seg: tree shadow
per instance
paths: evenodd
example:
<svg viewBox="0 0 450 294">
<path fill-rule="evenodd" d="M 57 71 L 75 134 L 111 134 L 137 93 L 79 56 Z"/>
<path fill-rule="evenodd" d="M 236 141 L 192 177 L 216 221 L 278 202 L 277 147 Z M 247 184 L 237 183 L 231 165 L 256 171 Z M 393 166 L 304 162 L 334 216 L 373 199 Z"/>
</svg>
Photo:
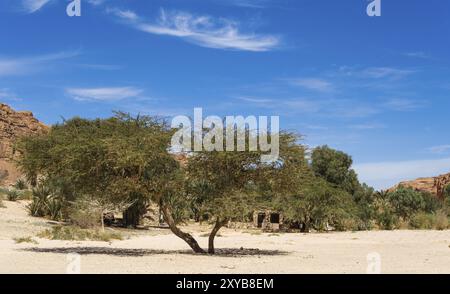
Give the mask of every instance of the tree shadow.
<svg viewBox="0 0 450 294">
<path fill-rule="evenodd" d="M 34 247 L 30 248 L 25 248 L 20 250 L 25 251 L 39 253 L 46 253 L 67 254 L 76 253 L 82 255 L 107 255 L 123 257 L 138 257 L 154 255 L 180 254 L 189 255 L 208 256 L 231 257 L 262 256 L 270 256 L 285 255 L 289 254 L 288 252 L 276 250 L 264 250 L 248 248 L 220 248 L 216 249 L 216 253 L 214 255 L 206 254 L 199 254 L 189 250 L 166 250 L 144 249 L 131 249 L 123 248 L 101 247 L 70 247 L 48 248 L 43 248 Z"/>
</svg>

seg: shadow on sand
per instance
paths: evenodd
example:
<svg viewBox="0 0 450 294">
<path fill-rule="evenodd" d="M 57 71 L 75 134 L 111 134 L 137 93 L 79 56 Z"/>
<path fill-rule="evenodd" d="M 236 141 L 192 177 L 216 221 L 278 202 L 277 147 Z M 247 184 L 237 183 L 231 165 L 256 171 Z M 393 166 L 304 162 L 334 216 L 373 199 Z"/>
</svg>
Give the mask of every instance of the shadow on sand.
<svg viewBox="0 0 450 294">
<path fill-rule="evenodd" d="M 108 255 L 124 257 L 138 257 L 152 255 L 174 254 L 197 255 L 201 256 L 209 254 L 197 254 L 189 250 L 165 250 L 143 249 L 129 249 L 123 248 L 101 247 L 70 247 L 48 248 L 43 248 L 33 247 L 20 250 L 39 253 L 49 253 L 64 254 L 77 253 L 81 255 Z M 218 248 L 213 256 L 228 257 L 264 256 L 288 255 L 288 252 L 273 250 L 265 250 L 246 248 Z"/>
</svg>

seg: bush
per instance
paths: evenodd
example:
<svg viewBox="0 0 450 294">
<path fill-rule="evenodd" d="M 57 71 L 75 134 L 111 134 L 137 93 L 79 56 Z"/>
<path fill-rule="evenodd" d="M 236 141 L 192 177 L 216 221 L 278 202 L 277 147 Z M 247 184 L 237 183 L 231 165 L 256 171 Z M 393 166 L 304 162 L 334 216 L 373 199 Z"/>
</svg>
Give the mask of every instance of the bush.
<svg viewBox="0 0 450 294">
<path fill-rule="evenodd" d="M 52 191 L 48 186 L 44 184 L 40 184 L 36 188 L 32 190 L 32 201 L 27 207 L 28 210 L 31 216 L 40 217 L 48 217 L 53 220 L 61 220 L 63 217 L 62 212 L 63 204 L 63 200 L 52 192 Z"/>
<path fill-rule="evenodd" d="M 84 241 L 88 240 L 97 241 L 101 241 L 108 242 L 112 240 L 123 240 L 123 237 L 120 233 L 112 231 L 90 230 L 84 229 L 74 226 L 57 226 L 50 229 L 48 229 L 38 234 L 38 237 L 42 238 L 46 238 L 52 240 L 63 240 Z"/>
<path fill-rule="evenodd" d="M 411 217 L 411 218 L 409 222 L 411 228 L 416 229 L 432 229 L 433 227 L 434 220 L 433 219 L 433 215 L 428 213 L 422 212 L 420 212 Z"/>
<path fill-rule="evenodd" d="M 421 210 L 425 209 L 426 203 L 421 193 L 416 191 L 411 188 L 400 187 L 394 192 L 388 194 L 388 200 L 392 206 L 394 210 L 395 214 L 396 214 L 404 219 L 408 219 Z"/>
<path fill-rule="evenodd" d="M 8 201 L 17 201 L 19 199 L 20 195 L 20 193 L 16 190 L 10 190 L 6 193 Z"/>
<path fill-rule="evenodd" d="M 39 217 L 43 217 L 47 215 L 48 215 L 47 203 L 48 199 L 51 195 L 51 190 L 46 186 L 41 184 L 32 190 L 32 194 L 33 196 L 32 201 L 27 207 L 31 216 Z"/>
<path fill-rule="evenodd" d="M 422 195 L 422 197 L 424 201 L 424 211 L 430 213 L 434 213 L 443 208 L 443 204 L 441 200 L 439 200 L 439 198 L 434 195 L 430 193 L 423 192 Z"/>
<path fill-rule="evenodd" d="M 447 229 L 449 225 L 448 218 L 447 214 L 442 210 L 437 211 L 437 212 L 432 214 L 423 212 L 418 213 L 412 217 L 409 223 L 411 228 L 416 229 L 430 229 L 443 230 Z"/>
<path fill-rule="evenodd" d="M 18 179 L 14 185 L 14 188 L 18 190 L 26 190 L 28 187 L 26 181 L 22 179 Z"/>
<path fill-rule="evenodd" d="M 449 206 L 450 208 L 450 184 L 446 186 L 444 190 L 444 201 L 446 202 L 447 206 Z"/>
<path fill-rule="evenodd" d="M 391 230 L 395 229 L 398 225 L 399 223 L 399 219 L 395 213 L 388 209 L 386 209 L 377 215 L 377 222 L 380 228 L 384 230 Z"/>
<path fill-rule="evenodd" d="M 100 225 L 101 221 L 100 216 L 101 215 L 100 211 L 89 206 L 89 203 L 85 201 L 78 201 L 73 203 L 69 211 L 69 218 L 71 223 L 84 229 L 93 228 Z"/>
<path fill-rule="evenodd" d="M 441 210 L 437 212 L 435 216 L 435 221 L 434 228 L 438 230 L 444 230 L 449 228 L 449 221 L 447 213 L 443 210 Z"/>
</svg>

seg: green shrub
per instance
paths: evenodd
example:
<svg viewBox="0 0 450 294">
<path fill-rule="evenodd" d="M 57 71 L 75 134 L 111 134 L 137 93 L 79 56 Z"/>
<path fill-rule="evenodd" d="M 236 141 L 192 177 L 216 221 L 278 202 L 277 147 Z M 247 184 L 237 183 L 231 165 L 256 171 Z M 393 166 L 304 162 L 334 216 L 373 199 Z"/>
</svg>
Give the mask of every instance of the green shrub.
<svg viewBox="0 0 450 294">
<path fill-rule="evenodd" d="M 82 201 L 78 201 L 73 204 L 69 210 L 69 218 L 71 223 L 84 229 L 97 227 L 102 223 L 100 217 L 101 213 L 97 209 L 93 209 L 88 202 Z"/>
<path fill-rule="evenodd" d="M 447 213 L 443 210 L 441 210 L 437 212 L 435 216 L 435 221 L 434 228 L 438 230 L 444 230 L 449 228 L 449 221 Z"/>
<path fill-rule="evenodd" d="M 56 196 L 52 196 L 47 199 L 47 204 L 46 202 L 48 216 L 53 220 L 60 220 L 63 218 L 62 213 L 62 209 L 63 205 L 61 199 L 60 199 Z"/>
<path fill-rule="evenodd" d="M 106 230 L 108 231 L 94 230 L 82 229 L 78 227 L 74 226 L 57 226 L 50 229 L 48 229 L 38 234 L 38 237 L 53 240 L 63 240 L 84 241 L 88 240 L 97 241 L 101 241 L 108 242 L 112 240 L 123 240 L 123 236 L 117 232 Z"/>
<path fill-rule="evenodd" d="M 23 200 L 32 200 L 33 196 L 33 194 L 31 190 L 22 190 L 24 191 L 20 191 L 20 199 Z"/>
<path fill-rule="evenodd" d="M 429 214 L 431 213 L 420 212 L 415 215 L 411 218 L 409 223 L 411 228 L 416 229 L 430 229 L 443 230 L 448 229 L 449 225 L 447 213 L 443 210 L 440 210 L 435 213 Z"/>
<path fill-rule="evenodd" d="M 398 225 L 399 223 L 399 219 L 397 215 L 390 209 L 383 209 L 377 216 L 377 222 L 380 228 L 384 230 L 391 230 L 395 229 Z"/>
<path fill-rule="evenodd" d="M 425 209 L 426 204 L 424 199 L 421 193 L 414 190 L 410 188 L 399 187 L 396 191 L 389 193 L 388 200 L 394 210 L 395 214 L 403 218 L 404 219 L 408 219 L 421 210 Z"/>
<path fill-rule="evenodd" d="M 29 187 L 28 186 L 25 180 L 21 179 L 18 179 L 14 185 L 14 188 L 18 190 L 25 190 Z"/>
<path fill-rule="evenodd" d="M 46 186 L 41 184 L 32 190 L 32 197 L 33 195 L 32 201 L 27 207 L 31 216 L 39 217 L 43 217 L 47 215 L 48 215 L 48 210 L 47 205 L 48 199 L 51 195 L 51 190 Z"/>
<path fill-rule="evenodd" d="M 63 200 L 59 196 L 54 194 L 48 186 L 44 184 L 41 184 L 32 190 L 32 202 L 26 207 L 31 215 L 37 217 L 48 217 L 53 220 L 61 220 L 63 217 L 62 213 L 63 205 Z"/>
<path fill-rule="evenodd" d="M 401 221 L 396 213 L 389 200 L 389 192 L 381 192 L 375 193 L 374 206 L 374 214 L 373 218 L 375 222 L 379 229 L 386 230 L 392 230 L 398 228 L 401 223 Z"/>
<path fill-rule="evenodd" d="M 450 184 L 446 186 L 444 190 L 444 202 L 446 203 L 447 207 L 450 207 Z"/>
<path fill-rule="evenodd" d="M 16 190 L 10 190 L 6 193 L 7 195 L 8 202 L 9 201 L 17 201 L 19 199 L 20 195 L 20 193 Z"/>
<path fill-rule="evenodd" d="M 430 213 L 434 213 L 443 208 L 443 204 L 441 200 L 440 200 L 434 195 L 430 193 L 427 193 L 423 192 L 422 195 L 422 197 L 424 201 L 424 211 Z"/>
<path fill-rule="evenodd" d="M 411 228 L 416 229 L 432 229 L 434 224 L 434 222 L 433 215 L 428 213 L 422 212 L 420 212 L 411 217 L 411 218 L 409 222 Z"/>
</svg>

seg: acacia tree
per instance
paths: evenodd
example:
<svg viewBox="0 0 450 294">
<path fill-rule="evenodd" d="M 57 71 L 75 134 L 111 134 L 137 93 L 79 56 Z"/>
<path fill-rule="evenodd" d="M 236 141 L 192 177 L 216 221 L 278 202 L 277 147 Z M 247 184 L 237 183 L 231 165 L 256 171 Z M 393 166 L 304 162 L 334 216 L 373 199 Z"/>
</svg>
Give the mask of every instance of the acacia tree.
<svg viewBox="0 0 450 294">
<path fill-rule="evenodd" d="M 208 251 L 211 255 L 215 252 L 214 239 L 220 229 L 230 221 L 244 220 L 250 216 L 253 211 L 259 208 L 271 208 L 278 193 L 283 193 L 297 181 L 301 182 L 304 170 L 307 166 L 304 156 L 304 148 L 297 143 L 298 137 L 288 133 L 281 133 L 279 141 L 279 159 L 270 162 L 261 160 L 261 151 L 249 151 L 247 145 L 245 151 L 210 152 L 204 151 L 195 153 L 189 158 L 187 166 L 187 194 L 195 201 L 199 216 L 206 216 L 213 226 L 208 239 Z M 246 136 L 252 136 L 248 131 Z"/>
<path fill-rule="evenodd" d="M 53 126 L 49 133 L 25 138 L 18 144 L 18 149 L 22 155 L 18 162 L 19 167 L 27 176 L 36 178 L 40 177 L 58 182 L 69 183 L 66 189 L 72 191 L 73 198 L 93 199 L 104 207 L 111 204 L 120 205 L 128 201 L 132 203 L 136 195 L 144 195 L 147 199 L 160 204 L 166 221 L 174 233 L 188 243 L 195 252 L 203 252 L 196 241 L 188 234 L 183 232 L 177 228 L 173 213 L 176 209 L 171 208 L 172 200 L 178 196 L 184 184 L 183 175 L 180 165 L 172 155 L 167 152 L 172 132 L 165 121 L 146 116 L 134 118 L 124 113 L 117 113 L 114 118 L 90 120 L 75 118 Z"/>
<path fill-rule="evenodd" d="M 189 159 L 187 167 L 187 192 L 189 197 L 194 198 L 197 203 L 200 215 L 208 217 L 213 223 L 213 228 L 209 235 L 208 246 L 208 253 L 212 254 L 215 252 L 214 247 L 214 239 L 219 230 L 230 221 L 241 217 L 249 212 L 257 199 L 255 192 L 254 184 L 260 164 L 260 155 L 256 152 L 220 152 L 214 151 L 212 152 L 200 152 L 194 155 Z"/>
</svg>

